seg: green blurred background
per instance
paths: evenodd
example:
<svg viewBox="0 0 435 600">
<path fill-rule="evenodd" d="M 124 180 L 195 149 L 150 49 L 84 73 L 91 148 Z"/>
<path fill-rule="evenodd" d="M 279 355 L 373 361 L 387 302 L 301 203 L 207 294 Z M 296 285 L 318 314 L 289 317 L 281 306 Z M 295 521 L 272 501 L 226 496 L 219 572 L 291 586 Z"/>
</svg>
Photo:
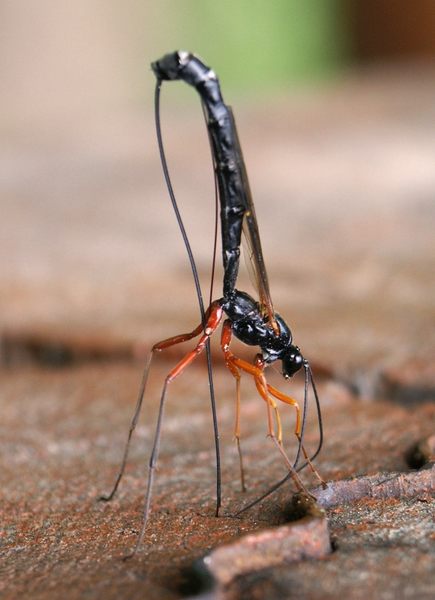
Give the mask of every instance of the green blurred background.
<svg viewBox="0 0 435 600">
<path fill-rule="evenodd" d="M 349 60 L 349 46 L 342 0 L 276 0 L 272 2 L 257 0 L 241 0 L 237 2 L 206 0 L 188 0 L 166 6 L 162 19 L 164 24 L 174 22 L 171 43 L 177 48 L 184 48 L 186 44 L 213 64 L 220 64 L 220 75 L 227 85 L 238 89 L 271 87 L 284 87 L 291 81 L 323 77 L 333 73 Z M 164 52 L 168 42 L 159 38 L 157 46 Z"/>
<path fill-rule="evenodd" d="M 429 219 L 435 189 L 434 68 L 435 42 L 435 0 L 280 0 L 123 0 L 37 0 L 0 1 L 0 72 L 2 85 L 0 119 L 0 194 L 3 219 L 0 226 L 1 279 L 0 312 L 8 328 L 47 327 L 58 336 L 67 323 L 75 322 L 74 334 L 98 330 L 134 339 L 146 322 L 150 341 L 180 329 L 161 309 L 164 285 L 178 286 L 180 307 L 172 318 L 187 313 L 186 322 L 196 322 L 198 312 L 184 251 L 162 180 L 153 119 L 153 91 L 155 80 L 149 63 L 178 48 L 197 52 L 219 75 L 226 101 L 234 107 L 261 228 L 262 241 L 276 302 L 307 334 L 327 325 L 336 308 L 333 289 L 354 319 L 354 340 L 366 334 L 368 317 L 361 319 L 358 312 L 378 300 L 380 287 L 387 285 L 392 264 L 406 256 L 413 275 L 423 268 L 434 238 Z M 200 268 L 208 277 L 213 227 L 213 181 L 207 136 L 194 89 L 180 85 L 167 85 L 162 98 L 162 123 L 173 181 Z M 399 293 L 412 296 L 419 286 L 413 281 L 384 296 L 386 307 L 382 323 L 388 323 Z M 417 330 L 410 320 L 406 296 L 399 324 Z M 383 338 L 391 341 L 400 329 L 396 320 Z M 378 310 L 372 336 L 379 348 Z M 366 336 L 366 345 L 372 357 L 373 338 Z M 323 352 L 317 337 L 314 347 Z"/>
<path fill-rule="evenodd" d="M 3 0 L 0 4 L 2 31 L 0 39 L 0 70 L 2 81 L 0 125 L 11 128 L 16 121 L 32 125 L 32 120 L 40 118 L 67 119 L 70 114 L 90 115 L 92 111 L 148 104 L 153 80 L 147 64 L 164 53 L 178 49 L 194 51 L 217 70 L 227 92 L 261 93 L 269 94 L 302 83 L 324 80 L 355 68 L 364 61 L 373 63 L 400 59 L 431 58 L 435 55 L 435 4 L 430 0 L 409 3 L 405 0 L 245 0 L 182 0 L 126 0 L 122 3 L 111 0 L 78 0 L 74 2 L 43 0 L 36 2 Z"/>
</svg>

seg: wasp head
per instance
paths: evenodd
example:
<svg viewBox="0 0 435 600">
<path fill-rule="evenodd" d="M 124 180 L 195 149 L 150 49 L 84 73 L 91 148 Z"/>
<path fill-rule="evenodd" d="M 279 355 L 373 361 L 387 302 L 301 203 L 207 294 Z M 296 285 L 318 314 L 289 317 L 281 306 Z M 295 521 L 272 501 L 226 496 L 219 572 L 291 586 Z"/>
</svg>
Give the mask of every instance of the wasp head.
<svg viewBox="0 0 435 600">
<path fill-rule="evenodd" d="M 302 355 L 298 346 L 290 345 L 286 353 L 282 359 L 282 371 L 283 375 L 286 379 L 290 378 L 294 375 L 300 370 L 304 363 L 304 359 Z"/>
</svg>

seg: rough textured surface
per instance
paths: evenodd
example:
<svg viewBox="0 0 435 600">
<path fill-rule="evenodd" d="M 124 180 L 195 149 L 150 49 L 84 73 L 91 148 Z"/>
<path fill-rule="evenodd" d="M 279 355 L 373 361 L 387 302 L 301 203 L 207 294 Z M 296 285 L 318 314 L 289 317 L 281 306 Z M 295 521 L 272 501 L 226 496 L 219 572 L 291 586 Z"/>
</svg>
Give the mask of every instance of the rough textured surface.
<svg viewBox="0 0 435 600">
<path fill-rule="evenodd" d="M 140 374 L 140 367 L 120 366 L 83 367 L 57 371 L 19 370 L 2 376 L 2 530 L 2 586 L 12 594 L 29 593 L 41 598 L 50 591 L 57 596 L 104 595 L 115 598 L 126 592 L 132 597 L 163 598 L 179 597 L 181 589 L 189 590 L 190 575 L 184 574 L 192 563 L 220 543 L 231 541 L 240 535 L 283 522 L 290 496 L 289 486 L 239 518 L 230 517 L 241 506 L 284 475 L 280 457 L 265 437 L 266 423 L 263 402 L 250 394 L 243 403 L 243 443 L 247 472 L 248 494 L 240 494 L 236 451 L 232 442 L 233 384 L 224 370 L 217 370 L 223 450 L 224 504 L 223 518 L 214 518 L 213 453 L 206 385 L 202 370 L 194 368 L 171 389 L 150 525 L 143 549 L 135 559 L 126 563 L 120 559 L 131 549 L 140 526 L 146 468 L 145 464 L 152 433 L 158 393 L 166 365 L 161 363 L 155 369 L 144 419 L 138 429 L 127 473 L 117 498 L 110 504 L 97 503 L 98 494 L 110 487 L 117 468 Z M 339 394 L 337 384 L 332 393 L 325 384 L 319 387 L 325 402 L 325 432 L 327 443 L 317 466 L 327 480 L 345 478 L 355 474 L 407 469 L 406 454 L 415 441 L 430 434 L 435 414 L 433 406 L 426 404 L 410 409 L 383 402 L 365 404 Z M 418 561 L 420 591 L 429 586 L 431 517 L 431 499 L 427 494 L 409 499 L 376 500 L 363 498 L 355 505 L 334 507 L 330 513 L 331 532 L 338 547 L 352 547 L 356 557 L 352 567 L 354 578 L 366 560 L 376 562 L 370 530 L 391 538 L 389 554 L 385 551 L 385 573 L 396 573 L 392 555 L 398 528 L 400 544 L 408 543 Z M 342 583 L 344 589 L 351 584 L 345 574 L 348 551 L 335 552 L 329 577 L 337 578 L 337 569 L 343 568 Z M 320 594 L 324 565 L 321 561 L 307 580 Z M 179 399 L 189 400 L 190 417 L 186 416 L 186 407 Z M 358 530 L 368 531 L 365 537 L 358 537 Z M 274 572 L 265 577 L 274 581 Z"/>
<path fill-rule="evenodd" d="M 341 480 L 334 482 L 330 482 L 326 488 L 319 488 L 313 491 L 320 507 L 329 508 L 357 501 L 365 498 L 376 500 L 387 500 L 393 498 L 406 499 L 420 497 L 426 497 L 435 492 L 435 469 L 432 462 L 420 470 L 407 473 L 396 473 L 392 472 L 382 473 L 369 477 L 362 477 L 346 480 Z"/>
<path fill-rule="evenodd" d="M 243 536 L 229 544 L 219 546 L 201 560 L 203 567 L 216 582 L 216 587 L 223 587 L 229 584 L 236 577 L 278 565 L 309 558 L 316 559 L 323 558 L 331 552 L 331 543 L 326 519 L 324 515 L 320 517 L 307 516 L 298 520 L 294 523 L 264 530 L 256 533 Z"/>
<path fill-rule="evenodd" d="M 362 599 L 369 597 L 382 599 L 395 598 L 421 598 L 429 600 L 434 594 L 433 570 L 434 566 L 433 517 L 433 504 L 422 498 L 409 501 L 394 500 L 387 502 L 360 502 L 354 505 L 338 508 L 329 514 L 330 526 L 334 532 L 335 552 L 320 562 L 302 561 L 295 567 L 282 566 L 274 569 L 255 573 L 233 584 L 226 597 L 231 599 L 266 598 L 273 600 L 302 597 L 317 599 L 343 597 Z"/>
<path fill-rule="evenodd" d="M 0 302 L 3 364 L 0 393 L 1 429 L 1 536 L 0 585 L 6 598 L 178 598 L 198 590 L 190 567 L 220 544 L 236 544 L 240 536 L 284 526 L 292 491 L 289 485 L 238 518 L 232 515 L 286 473 L 280 457 L 266 436 L 266 411 L 249 379 L 243 378 L 242 443 L 246 462 L 248 493 L 240 493 L 237 454 L 233 443 L 234 383 L 217 358 L 216 382 L 222 438 L 224 507 L 221 519 L 214 518 L 213 445 L 204 364 L 201 360 L 170 388 L 152 512 L 144 547 L 133 561 L 120 560 L 134 544 L 140 525 L 148 456 L 161 381 L 182 349 L 162 355 L 153 370 L 144 411 L 118 497 L 110 504 L 97 503 L 99 493 L 109 490 L 118 466 L 140 378 L 141 360 L 152 342 L 193 327 L 198 318 L 190 276 L 161 182 L 152 124 L 130 115 L 108 127 L 103 117 L 84 130 L 65 123 L 65 132 L 42 138 L 31 128 L 21 137 L 5 132 L 1 179 L 2 212 L 0 253 L 3 257 Z M 275 304 L 293 326 L 295 338 L 317 369 L 325 423 L 325 446 L 316 466 L 327 481 L 372 481 L 395 472 L 405 481 L 426 478 L 428 471 L 410 472 L 433 458 L 434 393 L 433 342 L 433 197 L 435 193 L 434 81 L 430 71 L 364 77 L 313 95 L 287 97 L 261 110 L 237 107 L 239 127 L 253 188 Z M 235 578 L 221 593 L 227 598 L 432 598 L 434 561 L 433 497 L 421 489 L 415 494 L 359 499 L 327 508 L 334 550 L 328 557 L 269 567 Z M 212 192 L 206 137 L 200 119 L 167 115 L 165 130 L 177 188 L 205 282 L 209 271 Z M 282 410 L 289 453 L 294 449 L 292 411 Z M 301 383 L 286 384 L 273 372 L 270 379 L 300 399 Z M 305 443 L 315 448 L 317 431 L 311 416 Z M 305 471 L 307 485 L 315 487 L 318 481 Z M 187 140 L 195 139 L 195 154 L 189 154 Z"/>
</svg>

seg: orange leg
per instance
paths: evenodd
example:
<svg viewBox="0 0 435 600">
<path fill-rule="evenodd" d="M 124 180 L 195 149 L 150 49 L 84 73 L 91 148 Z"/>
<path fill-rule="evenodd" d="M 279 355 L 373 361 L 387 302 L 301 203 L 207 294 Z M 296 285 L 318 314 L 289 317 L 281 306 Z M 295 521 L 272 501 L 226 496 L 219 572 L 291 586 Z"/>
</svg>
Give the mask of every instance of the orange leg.
<svg viewBox="0 0 435 600">
<path fill-rule="evenodd" d="M 268 395 L 266 390 L 267 384 L 263 372 L 263 368 L 236 357 L 229 349 L 227 344 L 223 349 L 226 363 L 229 369 L 237 368 L 244 371 L 253 376 L 258 390 L 261 395 L 266 401 L 268 409 L 268 431 L 271 436 L 275 437 L 273 429 L 273 418 L 270 409 L 272 408 L 277 411 L 276 403 Z"/>
<path fill-rule="evenodd" d="M 167 387 L 176 378 L 195 360 L 204 349 L 208 340 L 220 324 L 224 310 L 218 302 L 213 302 L 207 312 L 207 319 L 206 326 L 195 348 L 186 354 L 184 358 L 170 371 L 165 379 L 161 396 L 154 439 L 152 450 L 149 463 L 148 478 L 148 482 L 144 505 L 143 521 L 141 531 L 138 537 L 136 545 L 132 553 L 125 558 L 133 556 L 141 545 L 143 540 L 150 512 L 151 500 L 154 481 L 155 470 L 157 465 L 159 453 L 162 426 Z M 177 336 L 161 343 L 160 346 L 167 347 L 171 345 L 170 341 L 176 339 L 177 341 L 172 343 L 179 343 L 184 336 Z"/>
<path fill-rule="evenodd" d="M 255 383 L 258 391 L 261 396 L 265 401 L 267 406 L 268 424 L 268 435 L 273 438 L 273 436 L 277 438 L 279 443 L 282 444 L 282 427 L 281 420 L 276 403 L 269 395 L 267 389 L 267 383 L 263 374 L 262 376 L 254 378 Z M 272 408 L 274 411 L 277 430 L 277 434 L 274 433 L 273 419 Z"/>
<path fill-rule="evenodd" d="M 297 401 L 291 397 L 283 393 L 269 384 L 267 384 L 267 389 L 273 396 L 281 401 L 295 407 L 296 413 L 296 417 L 295 434 L 299 442 L 301 442 L 301 416 L 300 409 L 299 405 Z M 325 482 L 313 465 L 309 458 L 308 454 L 305 449 L 305 448 L 302 444 L 301 447 L 302 451 L 310 469 L 313 473 L 319 480 L 323 487 L 327 484 Z"/>
<path fill-rule="evenodd" d="M 297 401 L 291 397 L 281 392 L 268 383 L 267 385 L 267 389 L 269 393 L 279 400 L 290 405 L 294 407 L 296 412 L 296 416 L 295 435 L 299 437 L 301 430 L 301 418 L 300 409 L 299 405 Z"/>
<path fill-rule="evenodd" d="M 188 333 L 176 335 L 156 343 L 152 348 L 152 352 L 159 351 L 190 340 L 199 335 L 203 330 L 203 326 L 204 325 L 200 324 L 192 331 Z M 208 321 L 210 314 L 214 309 L 217 303 L 212 303 L 205 314 L 205 318 L 207 322 L 206 330 L 208 325 Z"/>
<path fill-rule="evenodd" d="M 219 303 L 215 302 L 211 304 L 206 316 L 207 319 L 206 326 L 199 340 L 197 345 L 193 350 L 186 354 L 184 358 L 170 371 L 165 380 L 166 385 L 170 383 L 183 372 L 185 368 L 191 364 L 204 349 L 207 341 L 218 327 L 222 318 L 223 310 Z M 153 349 L 160 350 L 181 342 L 192 338 L 197 330 L 203 331 L 201 325 L 191 333 L 170 338 L 154 346 Z"/>
<path fill-rule="evenodd" d="M 235 356 L 229 349 L 229 344 L 231 340 L 231 334 L 230 325 L 226 324 L 223 335 L 222 348 L 227 366 L 233 373 L 233 370 L 242 370 L 253 376 L 258 391 L 266 403 L 268 414 L 268 434 L 278 449 L 299 491 L 309 493 L 296 472 L 281 443 L 282 431 L 278 410 L 275 402 L 268 392 L 268 385 L 264 373 L 264 364 L 260 356 L 257 356 L 255 364 L 248 363 L 248 362 Z M 278 440 L 274 430 L 272 410 L 274 410 L 277 423 L 278 433 Z M 239 378 L 241 373 L 238 373 Z"/>
<path fill-rule="evenodd" d="M 240 383 L 241 379 L 240 370 L 232 362 L 225 360 L 227 368 L 228 368 L 236 381 L 236 402 L 235 421 L 234 436 L 236 441 L 239 458 L 241 485 L 242 492 L 246 492 L 245 478 L 245 474 L 243 462 L 243 457 L 240 442 L 240 437 L 241 433 L 240 428 Z M 223 325 L 221 339 L 221 346 L 224 354 L 229 351 L 229 347 L 232 335 L 230 320 L 226 320 Z"/>
<path fill-rule="evenodd" d="M 302 451 L 310 469 L 315 476 L 319 481 L 322 486 L 323 489 L 326 489 L 328 487 L 326 482 L 320 474 L 318 470 L 315 468 L 310 459 L 303 445 L 302 446 Z"/>
<path fill-rule="evenodd" d="M 183 342 L 188 341 L 199 335 L 203 330 L 203 325 L 199 324 L 193 331 L 184 334 L 180 334 L 154 344 L 148 356 L 143 374 L 134 412 L 130 425 L 126 443 L 120 467 L 110 494 L 100 496 L 99 500 L 106 501 L 110 501 L 114 496 L 118 488 L 124 473 L 127 461 L 131 439 L 137 423 L 141 410 L 143 399 L 145 393 L 146 385 L 151 364 L 154 353 Z M 207 325 L 204 333 L 206 333 L 208 328 L 214 324 L 215 315 L 212 319 L 210 315 L 216 310 L 219 305 L 215 303 L 212 303 L 206 313 Z M 217 327 L 222 315 L 222 311 L 221 313 L 215 328 Z M 211 318 L 211 325 L 207 322 Z"/>
<path fill-rule="evenodd" d="M 295 434 L 299 442 L 301 442 L 301 423 L 300 408 L 296 400 L 284 394 L 269 384 L 267 384 L 267 388 L 270 394 L 283 402 L 291 405 L 295 407 L 296 413 L 296 419 Z M 302 443 L 301 448 L 310 469 L 313 473 L 319 480 L 323 487 L 327 484 L 325 482 L 323 479 L 315 468 L 310 460 L 307 451 Z"/>
</svg>

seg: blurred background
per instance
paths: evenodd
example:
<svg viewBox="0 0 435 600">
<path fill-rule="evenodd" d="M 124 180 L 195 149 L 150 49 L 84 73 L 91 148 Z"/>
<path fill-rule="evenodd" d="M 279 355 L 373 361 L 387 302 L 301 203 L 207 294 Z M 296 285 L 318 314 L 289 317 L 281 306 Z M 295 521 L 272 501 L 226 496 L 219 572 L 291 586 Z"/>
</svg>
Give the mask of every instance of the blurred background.
<svg viewBox="0 0 435 600">
<path fill-rule="evenodd" d="M 162 180 L 153 125 L 153 76 L 148 64 L 171 50 L 186 49 L 198 53 L 219 75 L 226 101 L 234 107 L 251 182 L 276 306 L 287 317 L 308 354 L 325 363 L 353 367 L 425 354 L 431 346 L 433 247 L 433 199 L 435 191 L 435 7 L 432 1 L 354 0 L 277 0 L 273 2 L 212 0 L 102 2 L 94 0 L 23 2 L 1 1 L 0 71 L 2 84 L 0 120 L 0 187 L 1 321 L 4 361 L 20 360 L 29 352 L 47 352 L 50 361 L 73 355 L 123 354 L 190 326 L 198 320 L 197 306 L 185 254 Z M 162 118 L 167 152 L 177 194 L 204 281 L 208 285 L 213 219 L 213 182 L 205 129 L 196 92 L 179 83 L 163 88 Z M 219 274 L 215 295 L 221 293 Z"/>
<path fill-rule="evenodd" d="M 162 381 L 187 344 L 162 354 L 152 367 L 143 418 L 137 428 L 124 482 L 114 502 L 104 505 L 95 499 L 111 488 L 119 463 L 146 351 L 158 340 L 192 329 L 200 320 L 190 269 L 163 180 L 156 141 L 153 111 L 154 78 L 149 63 L 178 48 L 196 52 L 220 77 L 225 101 L 233 107 L 250 179 L 275 308 L 284 316 L 316 375 L 325 423 L 325 446 L 316 464 L 326 481 L 382 472 L 379 480 L 396 486 L 389 474 L 420 466 L 433 451 L 433 396 L 434 387 L 435 7 L 434 0 L 158 0 L 0 0 L 0 349 L 2 365 L 0 403 L 0 517 L 6 554 L 0 585 L 14 597 L 125 598 L 174 598 L 187 581 L 180 571 L 212 546 L 260 526 L 271 526 L 275 512 L 288 506 L 288 487 L 239 519 L 213 519 L 214 459 L 206 374 L 201 360 L 173 385 L 168 403 L 148 539 L 136 562 L 119 560 L 138 539 L 148 456 Z M 377 502 L 370 496 L 364 509 L 338 506 L 330 521 L 337 550 L 328 559 L 279 568 L 274 594 L 258 592 L 257 597 L 347 597 L 433 597 L 433 576 L 428 551 L 432 525 L 428 495 L 409 479 L 418 497 Z M 197 93 L 180 82 L 162 86 L 162 123 L 168 162 L 207 298 L 212 257 L 214 185 L 206 130 Z M 248 376 L 243 379 L 242 444 L 247 467 L 248 497 L 239 494 L 238 459 L 233 439 L 234 380 L 222 366 L 222 353 L 216 348 L 214 372 L 222 446 L 224 516 L 230 515 L 283 476 L 284 466 L 266 438 L 265 408 Z M 287 382 L 270 368 L 269 380 L 297 399 L 303 398 L 303 381 Z M 294 411 L 282 409 L 286 448 L 293 457 Z M 313 452 L 318 440 L 317 423 L 309 416 L 303 444 Z M 239 288 L 251 290 L 242 264 Z M 214 297 L 221 295 L 221 271 L 215 281 Z M 252 358 L 253 348 L 238 348 L 234 352 Z M 271 576 L 268 569 L 252 577 L 259 582 Z"/>
</svg>

